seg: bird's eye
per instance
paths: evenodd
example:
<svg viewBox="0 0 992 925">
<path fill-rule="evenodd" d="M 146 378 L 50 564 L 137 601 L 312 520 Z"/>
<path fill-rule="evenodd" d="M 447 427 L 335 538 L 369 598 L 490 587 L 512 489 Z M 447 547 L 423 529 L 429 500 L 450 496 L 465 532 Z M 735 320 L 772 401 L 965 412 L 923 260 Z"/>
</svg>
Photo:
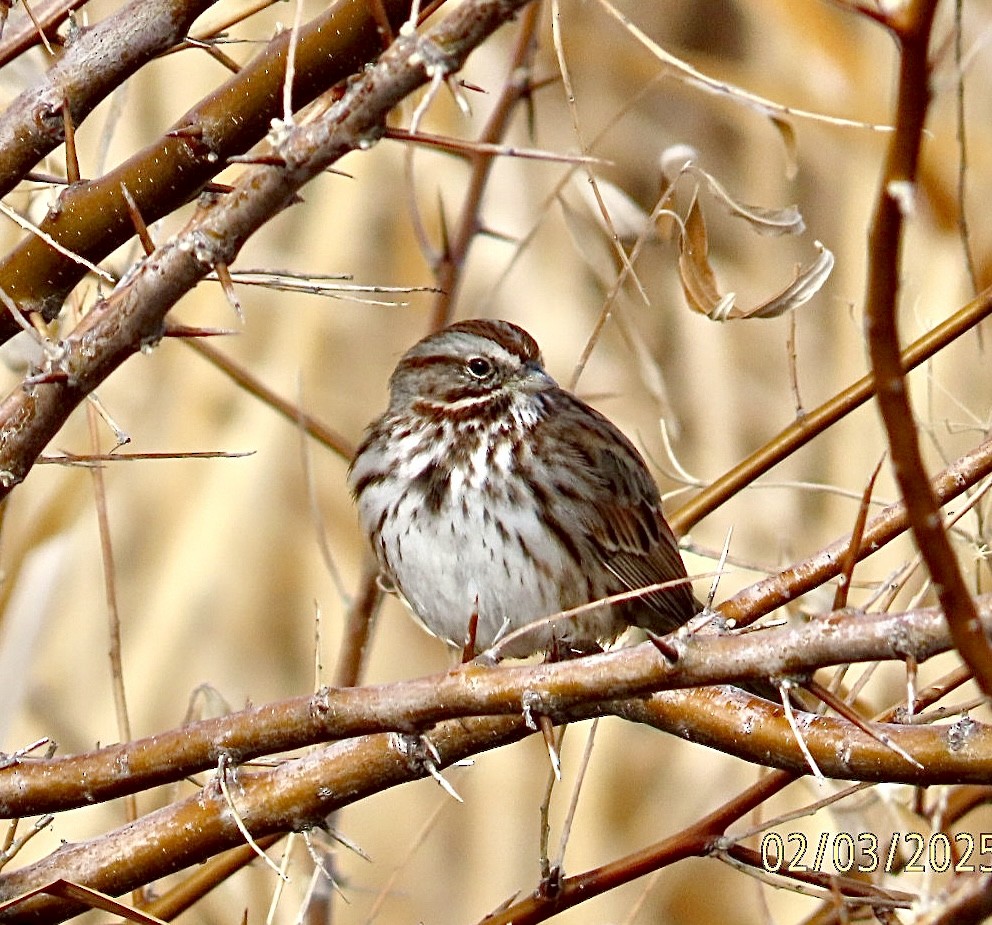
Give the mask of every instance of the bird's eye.
<svg viewBox="0 0 992 925">
<path fill-rule="evenodd" d="M 467 363 L 467 367 L 471 375 L 476 378 L 482 380 L 490 377 L 493 371 L 493 365 L 491 361 L 481 356 L 477 356 L 469 359 Z"/>
</svg>

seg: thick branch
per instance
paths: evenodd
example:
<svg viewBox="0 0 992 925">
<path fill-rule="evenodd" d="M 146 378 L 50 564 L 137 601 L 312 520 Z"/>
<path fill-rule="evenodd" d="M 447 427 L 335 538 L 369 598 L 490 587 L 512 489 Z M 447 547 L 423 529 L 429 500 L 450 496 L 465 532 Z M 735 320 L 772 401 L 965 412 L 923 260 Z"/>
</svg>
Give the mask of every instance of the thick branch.
<svg viewBox="0 0 992 925">
<path fill-rule="evenodd" d="M 61 876 L 115 896 L 199 862 L 244 841 L 216 779 L 193 796 L 152 813 L 130 825 L 89 841 L 67 844 L 37 863 L 0 877 L 0 904 Z M 426 761 L 404 751 L 393 736 L 376 735 L 320 749 L 266 772 L 254 773 L 241 768 L 227 774 L 238 815 L 254 836 L 320 827 L 329 813 L 384 789 L 428 775 Z M 492 718 L 455 721 L 436 730 L 430 735 L 442 768 L 469 755 L 508 743 L 529 733 L 522 718 Z M 0 921 L 47 923 L 61 921 L 84 910 L 82 906 L 60 899 L 41 896 L 0 912 Z"/>
<path fill-rule="evenodd" d="M 184 115 L 163 137 L 99 179 L 69 187 L 62 195 L 56 207 L 41 224 L 42 230 L 65 247 L 96 264 L 135 234 L 122 189 L 126 185 L 146 223 L 158 220 L 194 197 L 228 163 L 228 158 L 244 153 L 265 137 L 272 119 L 282 116 L 282 93 L 291 32 L 283 31 L 233 77 Z M 293 91 L 294 110 L 357 71 L 382 50 L 382 39 L 369 4 L 342 0 L 301 28 L 296 46 Z M 86 272 L 82 266 L 31 234 L 0 262 L 0 285 L 25 312 L 36 311 L 50 319 L 57 314 L 65 298 Z M 382 5 L 397 28 L 409 14 L 410 0 L 382 0 Z M 21 330 L 6 311 L 0 314 L 0 343 Z M 87 75 L 82 62 L 75 62 L 73 82 Z"/>
<path fill-rule="evenodd" d="M 127 358 L 162 335 L 165 316 L 172 306 L 218 263 L 230 264 L 249 237 L 293 200 L 298 190 L 346 152 L 375 143 L 392 108 L 432 76 L 457 71 L 472 50 L 528 0 L 478 0 L 464 5 L 424 36 L 402 36 L 336 100 L 325 99 L 321 113 L 298 125 L 283 127 L 276 154 L 286 166 L 259 166 L 246 170 L 230 192 L 202 206 L 182 231 L 148 257 L 108 299 L 99 302 L 60 346 L 60 356 L 50 376 L 13 391 L 0 406 L 0 498 L 25 477 L 36 458 L 79 402 Z M 111 219 L 105 215 L 95 216 L 101 227 Z M 0 266 L 0 286 L 5 275 Z"/>
<path fill-rule="evenodd" d="M 319 826 L 328 813 L 383 789 L 428 775 L 472 754 L 515 741 L 529 732 L 522 718 L 463 718 L 443 723 L 429 734 L 432 748 L 410 753 L 420 737 L 405 738 L 380 734 L 339 743 L 258 773 L 239 768 L 230 785 L 240 818 L 254 836 Z M 243 838 L 215 781 L 191 797 L 154 812 L 122 828 L 86 842 L 66 845 L 42 860 L 0 878 L 0 902 L 61 877 L 116 895 L 240 844 Z M 824 773 L 831 777 L 918 783 L 988 782 L 992 729 L 971 721 L 953 726 L 882 726 L 922 763 L 917 767 L 842 720 L 810 716 L 803 730 L 807 746 Z M 630 700 L 577 708 L 560 717 L 566 721 L 612 713 L 706 743 L 748 759 L 805 773 L 805 759 L 780 708 L 728 688 L 707 688 L 697 691 L 667 691 L 645 700 Z M 0 912 L 0 920 L 39 923 L 58 922 L 81 910 L 64 900 L 40 897 Z"/>
<path fill-rule="evenodd" d="M 39 160 L 64 141 L 63 104 L 68 101 L 73 123 L 77 128 L 97 104 L 148 61 L 183 39 L 194 20 L 217 0 L 133 0 L 130 4 L 74 39 L 38 83 L 21 93 L 0 116 L 0 196 L 6 195 Z"/>
<path fill-rule="evenodd" d="M 911 725 L 875 724 L 875 728 L 910 754 L 920 764 L 919 768 L 843 719 L 803 713 L 802 732 L 806 746 L 825 777 L 857 781 L 896 782 L 929 786 L 934 784 L 989 783 L 992 775 L 992 727 L 966 718 L 953 725 Z M 810 769 L 781 708 L 732 688 L 714 687 L 695 690 L 665 691 L 646 700 L 630 699 L 609 705 L 610 712 L 736 756 L 744 760 L 804 776 Z"/>
<path fill-rule="evenodd" d="M 664 689 L 809 673 L 821 667 L 860 661 L 913 658 L 920 662 L 952 646 L 942 614 L 933 609 L 886 615 L 841 612 L 796 628 L 779 628 L 730 636 L 697 635 L 677 644 L 682 651 L 676 665 L 665 662 L 651 643 L 598 656 L 535 666 L 505 666 L 489 669 L 473 664 L 442 675 L 384 685 L 326 690 L 314 696 L 295 698 L 196 723 L 141 740 L 119 744 L 78 756 L 24 761 L 0 770 L 0 815 L 10 818 L 52 812 L 111 799 L 215 768 L 222 757 L 236 763 L 329 740 L 393 730 L 407 732 L 426 729 L 443 720 L 480 715 L 520 715 L 531 710 L 563 720 L 572 710 L 605 701 L 635 698 Z M 746 743 L 744 755 L 734 745 L 733 753 L 760 762 L 764 755 Z M 984 616 L 992 625 L 992 598 L 985 600 Z M 783 734 L 783 749 L 795 748 L 791 735 Z M 695 737 L 690 723 L 679 734 Z M 733 725 L 724 712 L 715 721 Z M 803 761 L 797 750 L 790 760 Z M 892 736 L 904 735 L 899 726 Z"/>
</svg>

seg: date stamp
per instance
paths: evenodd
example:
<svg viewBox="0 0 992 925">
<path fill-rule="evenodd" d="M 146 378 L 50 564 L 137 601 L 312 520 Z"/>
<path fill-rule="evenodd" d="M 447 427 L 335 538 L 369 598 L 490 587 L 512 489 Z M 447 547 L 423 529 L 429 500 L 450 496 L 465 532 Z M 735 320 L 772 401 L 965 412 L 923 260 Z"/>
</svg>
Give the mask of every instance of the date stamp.
<svg viewBox="0 0 992 925">
<path fill-rule="evenodd" d="M 992 873 L 992 833 L 961 832 L 951 835 L 941 832 L 927 834 L 911 831 L 894 833 L 883 841 L 875 833 L 821 832 L 816 840 L 801 832 L 780 833 L 771 831 L 762 836 L 760 847 L 761 864 L 765 871 L 772 873 L 803 872 L 846 874 L 856 871 L 862 873 L 926 873 L 967 872 Z"/>
</svg>

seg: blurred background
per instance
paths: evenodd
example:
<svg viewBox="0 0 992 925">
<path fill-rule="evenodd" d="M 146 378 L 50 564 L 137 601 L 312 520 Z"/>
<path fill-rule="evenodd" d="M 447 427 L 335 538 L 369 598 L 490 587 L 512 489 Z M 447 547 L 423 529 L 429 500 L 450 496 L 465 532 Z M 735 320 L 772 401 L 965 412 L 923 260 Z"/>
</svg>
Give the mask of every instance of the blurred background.
<svg viewBox="0 0 992 925">
<path fill-rule="evenodd" d="M 658 45 L 710 77 L 791 108 L 862 123 L 848 126 L 794 115 L 789 139 L 756 107 L 681 80 L 595 0 L 561 0 L 560 27 L 581 138 L 577 137 L 552 44 L 549 6 L 543 8 L 533 77 L 549 81 L 515 117 L 506 140 L 513 145 L 603 158 L 594 175 L 648 215 L 663 188 L 659 161 L 672 145 L 691 145 L 697 162 L 741 202 L 776 208 L 798 204 L 808 229 L 797 237 L 765 237 L 702 194 L 712 262 L 724 290 L 749 307 L 787 286 L 821 241 L 837 257 L 833 275 L 814 299 L 783 318 L 717 323 L 689 310 L 681 293 L 671 223 L 661 222 L 635 264 L 645 298 L 627 282 L 576 390 L 615 421 L 651 460 L 671 512 L 693 492 L 666 454 L 663 426 L 680 468 L 700 485 L 711 482 L 796 419 L 793 356 L 802 408 L 812 409 L 866 373 L 862 310 L 866 240 L 886 142 L 896 76 L 895 45 L 878 25 L 826 0 L 616 0 L 617 8 Z M 132 734 L 141 737 L 202 716 L 308 692 L 332 679 L 344 619 L 367 553 L 345 485 L 347 459 L 316 444 L 181 342 L 168 340 L 125 364 L 97 394 L 136 452 L 228 451 L 244 457 L 118 462 L 104 467 Z M 92 476 L 85 469 L 39 464 L 6 504 L 0 538 L 0 750 L 8 752 L 48 735 L 68 754 L 117 740 L 108 664 L 107 608 Z M 332 913 L 339 922 L 470 922 L 537 882 L 539 809 L 549 769 L 542 743 L 535 739 L 485 756 L 447 775 L 465 802 L 458 804 L 429 779 L 374 797 L 339 814 L 335 826 L 371 856 L 371 864 L 340 848 L 334 861 L 342 891 Z M 567 163 L 500 158 L 479 211 L 485 230 L 472 245 L 453 316 L 498 316 L 522 324 L 541 342 L 549 372 L 568 382 L 619 271 L 583 170 Z M 387 377 L 401 353 L 430 328 L 436 297 L 432 292 L 340 294 L 331 298 L 238 286 L 244 319 L 236 316 L 217 283 L 204 282 L 174 309 L 177 322 L 238 330 L 210 343 L 356 445 L 367 422 L 385 407 Z M 420 147 L 409 168 L 405 144 L 388 139 L 349 156 L 304 190 L 304 198 L 253 238 L 234 267 L 346 275 L 352 285 L 429 288 L 436 282 L 410 214 L 415 207 L 433 249 L 459 220 L 469 173 L 462 158 Z M 907 343 L 968 301 L 974 292 L 958 231 L 959 105 L 966 114 L 968 218 L 978 286 L 990 282 L 990 125 L 989 3 L 963 3 L 964 96 L 959 94 L 951 2 L 940 5 L 929 137 L 903 261 L 902 336 Z M 886 448 L 876 410 L 867 405 L 695 526 L 687 540 L 690 573 L 708 573 L 730 530 L 733 567 L 720 585 L 717 600 L 849 532 L 864 484 Z M 665 838 L 755 780 L 759 768 L 614 719 L 602 724 L 565 858 L 565 872 L 576 873 Z M 715 860 L 693 860 L 629 885 L 559 917 L 573 923 L 726 921 L 730 900 L 735 921 L 800 920 L 815 904 L 747 881 Z M 156 138 L 227 74 L 207 54 L 188 49 L 145 68 L 79 128 L 82 175 L 95 176 Z M 981 332 L 964 339 L 912 376 L 915 406 L 933 472 L 985 438 L 992 390 Z M 470 115 L 443 92 L 424 116 L 424 131 L 475 138 L 503 87 L 517 26 L 511 24 L 474 54 L 463 72 Z M 451 656 L 388 598 L 375 627 L 363 682 L 378 683 L 446 670 Z M 277 883 L 257 863 L 183 916 L 189 922 L 262 921 Z M 881 787 L 801 825 L 810 831 L 906 828 L 912 793 Z M 124 823 L 120 806 L 102 806 L 63 815 L 31 845 L 38 854 Z M 242 62 L 295 14 L 295 4 L 279 4 L 232 28 L 224 51 Z M 314 864 L 295 842 L 288 883 L 271 913 L 276 922 L 296 921 Z M 865 601 L 914 551 L 903 542 L 858 567 L 854 600 Z M 556 840 L 588 730 L 578 725 L 567 733 L 552 817 Z M 963 520 L 958 540 L 976 590 L 985 589 L 981 515 Z M 45 57 L 37 48 L 3 71 L 3 105 L 44 73 Z M 84 413 L 78 412 L 48 452 L 92 453 Z M 36 185 L 6 197 L 11 207 L 40 218 L 56 193 Z M 878 709 L 901 696 L 902 674 L 887 670 L 868 692 Z M 26 346 L 7 347 L 0 387 L 18 387 Z M 767 812 L 821 798 L 828 791 L 800 782 Z M 193 789 L 189 785 L 138 797 L 143 812 Z M 94 0 L 79 14 L 96 22 L 123 4 Z M 133 242 L 105 263 L 120 273 L 140 255 Z M 187 208 L 151 230 L 161 242 L 190 216 Z M 22 232 L 0 218 L 0 248 L 8 252 Z M 86 307 L 99 293 L 86 281 L 70 300 Z M 923 582 L 917 575 L 895 604 L 909 607 Z M 875 500 L 897 497 L 884 467 Z M 795 609 L 828 610 L 833 589 Z M 416 100 L 394 113 L 393 125 L 408 127 Z M 62 148 L 39 168 L 65 173 Z M 242 4 L 223 0 L 196 27 Z M 322 530 L 333 558 L 332 572 L 319 553 Z M 113 434 L 103 428 L 100 451 L 113 447 Z M 304 20 L 325 6 L 305 1 Z"/>
</svg>

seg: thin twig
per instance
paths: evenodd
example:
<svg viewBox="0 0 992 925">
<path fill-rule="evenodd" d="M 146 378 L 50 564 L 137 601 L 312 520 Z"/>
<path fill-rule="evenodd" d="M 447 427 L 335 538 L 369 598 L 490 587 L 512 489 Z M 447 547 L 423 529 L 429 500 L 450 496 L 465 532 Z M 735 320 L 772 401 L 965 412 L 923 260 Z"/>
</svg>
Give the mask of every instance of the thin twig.
<svg viewBox="0 0 992 925">
<path fill-rule="evenodd" d="M 861 548 L 869 509 L 874 486 L 881 469 L 883 460 L 880 460 L 873 471 L 863 492 L 854 526 L 851 533 L 851 539 L 847 553 L 842 564 L 832 609 L 839 610 L 846 606 L 854 570 L 858 560 L 858 553 Z"/>
<path fill-rule="evenodd" d="M 336 433 L 313 416 L 304 411 L 295 404 L 279 396 L 242 365 L 200 338 L 183 340 L 188 346 L 230 377 L 240 387 L 304 430 L 312 437 L 349 462 L 354 454 L 354 446 L 342 436 Z"/>
</svg>

